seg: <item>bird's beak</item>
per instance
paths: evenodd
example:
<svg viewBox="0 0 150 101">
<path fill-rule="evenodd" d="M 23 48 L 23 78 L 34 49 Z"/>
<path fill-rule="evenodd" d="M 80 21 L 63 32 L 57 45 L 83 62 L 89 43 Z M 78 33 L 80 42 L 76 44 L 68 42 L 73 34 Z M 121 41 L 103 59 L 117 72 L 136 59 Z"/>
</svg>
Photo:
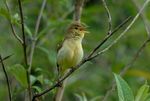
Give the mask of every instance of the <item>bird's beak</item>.
<svg viewBox="0 0 150 101">
<path fill-rule="evenodd" d="M 88 31 L 82 31 L 86 34 L 91 33 Z"/>
</svg>

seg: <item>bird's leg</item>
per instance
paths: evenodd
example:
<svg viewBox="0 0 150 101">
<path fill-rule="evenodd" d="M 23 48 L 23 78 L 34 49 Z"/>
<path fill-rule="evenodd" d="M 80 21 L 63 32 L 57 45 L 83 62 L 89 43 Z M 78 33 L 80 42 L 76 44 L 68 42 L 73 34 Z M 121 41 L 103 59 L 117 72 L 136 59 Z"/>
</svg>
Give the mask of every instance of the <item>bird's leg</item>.
<svg viewBox="0 0 150 101">
<path fill-rule="evenodd" d="M 62 76 L 60 71 L 58 71 L 57 78 L 58 87 L 62 87 L 62 82 L 60 82 L 60 80 Z"/>
</svg>

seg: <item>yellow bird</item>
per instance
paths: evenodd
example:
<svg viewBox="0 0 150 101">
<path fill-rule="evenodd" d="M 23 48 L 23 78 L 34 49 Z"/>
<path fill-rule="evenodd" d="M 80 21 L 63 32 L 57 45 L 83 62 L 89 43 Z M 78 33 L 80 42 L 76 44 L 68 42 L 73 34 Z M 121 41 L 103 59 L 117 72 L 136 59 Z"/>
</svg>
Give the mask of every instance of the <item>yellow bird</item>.
<svg viewBox="0 0 150 101">
<path fill-rule="evenodd" d="M 58 51 L 57 58 L 57 64 L 58 72 L 61 74 L 65 73 L 67 69 L 68 70 L 71 67 L 75 66 L 82 60 L 83 56 L 82 40 L 84 38 L 84 34 L 89 32 L 85 30 L 85 26 L 84 25 L 79 23 L 80 22 L 73 22 L 69 27 L 67 30 L 67 33 L 61 46 Z"/>
<path fill-rule="evenodd" d="M 89 32 L 84 29 L 86 29 L 85 25 L 82 24 L 78 22 L 73 22 L 69 27 L 67 30 L 67 32 L 63 42 L 58 51 L 57 58 L 57 64 L 58 72 L 60 76 L 64 75 L 70 67 L 73 67 L 77 65 L 82 60 L 83 56 L 82 40 L 83 40 L 85 33 L 87 33 Z M 64 81 L 62 85 L 57 92 L 55 99 L 55 101 L 61 101 L 63 93 L 64 82 L 66 81 Z"/>
</svg>

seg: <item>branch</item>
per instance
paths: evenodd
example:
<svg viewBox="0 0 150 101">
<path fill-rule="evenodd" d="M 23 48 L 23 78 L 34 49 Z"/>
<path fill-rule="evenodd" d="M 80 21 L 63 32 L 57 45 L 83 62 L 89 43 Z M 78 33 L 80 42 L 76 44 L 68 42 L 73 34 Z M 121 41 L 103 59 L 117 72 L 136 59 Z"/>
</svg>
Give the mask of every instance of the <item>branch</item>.
<svg viewBox="0 0 150 101">
<path fill-rule="evenodd" d="M 82 60 L 77 66 L 73 67 L 70 68 L 72 68 L 64 77 L 63 75 L 63 79 L 62 77 L 59 81 L 56 82 L 58 83 L 56 83 L 51 87 L 38 94 L 34 95 L 32 101 L 35 101 L 36 98 L 41 96 L 47 93 L 60 85 L 61 81 L 62 82 L 67 78 L 74 72 L 82 66 L 80 65 L 82 65 L 88 61 L 90 61 L 89 57 L 90 59 L 89 55 L 88 57 Z M 124 21 L 125 22 L 121 24 L 112 32 L 113 33 L 108 35 L 107 33 L 107 35 L 103 40 L 98 47 L 99 47 L 98 49 L 97 47 L 95 48 L 96 50 L 94 51 L 98 50 L 110 37 L 111 36 L 116 32 L 122 27 L 124 26 L 122 25 L 124 25 L 128 22 L 130 18 L 128 18 L 128 19 Z M 93 52 L 92 52 L 90 53 L 95 53 Z"/>
<path fill-rule="evenodd" d="M 26 38 L 24 28 L 24 21 L 22 7 L 21 0 L 18 0 L 19 8 L 21 20 L 21 25 L 22 31 L 23 45 L 24 53 L 24 57 L 26 68 L 28 64 L 27 61 L 26 47 Z"/>
<path fill-rule="evenodd" d="M 18 36 L 15 30 L 11 21 L 11 17 L 7 19 L 10 25 L 12 32 L 12 33 L 14 36 L 19 42 L 19 43 L 23 44 L 23 40 Z M 10 12 L 8 5 L 6 0 L 4 2 L 7 10 L 9 14 L 10 15 L 11 15 Z"/>
<path fill-rule="evenodd" d="M 94 56 L 92 56 L 106 41 L 114 34 L 128 22 L 131 20 L 131 16 L 129 17 L 125 20 L 118 26 L 109 34 L 107 34 L 105 38 L 100 42 L 101 43 L 97 45 L 90 54 L 89 53 L 88 59 L 92 59 L 99 55 L 100 54 L 102 53 L 98 53 Z"/>
<path fill-rule="evenodd" d="M 140 54 L 142 51 L 150 41 L 150 38 L 149 38 L 145 41 L 144 42 L 138 50 L 136 54 L 135 54 L 133 58 L 124 68 L 120 73 L 121 76 L 123 76 L 127 71 L 134 63 L 140 55 Z"/>
<path fill-rule="evenodd" d="M 31 71 L 33 58 L 36 42 L 37 38 L 36 39 L 37 36 L 40 24 L 43 12 L 46 5 L 47 0 L 43 0 L 42 6 L 41 7 L 40 12 L 37 19 L 35 27 L 35 32 L 32 38 L 33 40 L 32 41 L 30 53 L 29 58 L 29 66 L 28 70 L 29 76 Z M 32 99 L 31 97 L 30 101 Z M 31 84 L 29 85 L 31 86 Z M 29 80 L 30 82 L 30 79 Z M 32 87 L 30 87 L 30 88 L 31 88 Z"/>
<path fill-rule="evenodd" d="M 42 16 L 44 9 L 46 5 L 47 0 L 43 0 L 42 6 L 41 7 L 40 12 L 38 16 L 38 18 L 36 22 L 35 31 L 35 35 L 34 33 L 35 37 L 38 33 L 39 28 Z"/>
<path fill-rule="evenodd" d="M 7 56 L 3 58 L 2 57 L 2 61 L 0 61 L 0 64 L 3 60 L 4 61 L 11 57 L 13 54 Z"/>
<path fill-rule="evenodd" d="M 36 23 L 35 29 L 35 33 L 34 33 L 32 42 L 30 54 L 29 61 L 29 71 L 31 71 L 32 63 L 34 52 L 37 38 L 37 36 L 40 24 L 43 12 L 46 5 L 47 0 L 43 0 L 43 2 L 38 16 Z"/>
<path fill-rule="evenodd" d="M 84 0 L 75 0 L 75 4 L 74 13 L 74 21 L 80 22 L 81 15 L 82 13 L 82 9 L 84 4 Z"/>
<path fill-rule="evenodd" d="M 26 67 L 26 68 L 28 68 L 27 56 L 26 47 L 27 47 L 26 42 L 26 38 L 24 28 L 24 23 L 23 12 L 22 7 L 21 0 L 18 0 L 19 10 L 20 11 L 21 23 L 22 32 L 23 44 L 22 43 L 24 54 L 24 59 Z M 30 78 L 30 71 L 29 73 L 28 69 L 26 69 L 26 70 L 27 77 L 28 87 L 29 101 L 31 101 L 32 97 L 31 85 Z"/>
<path fill-rule="evenodd" d="M 10 85 L 7 73 L 5 69 L 5 68 L 2 57 L 1 56 L 0 54 L 0 61 L 5 75 L 7 83 L 7 86 L 9 94 L 9 101 L 12 101 L 11 96 L 11 92 Z"/>
<path fill-rule="evenodd" d="M 144 23 L 145 27 L 146 30 L 149 37 L 150 37 L 150 25 L 147 18 L 144 13 L 144 12 L 140 14 L 141 17 Z M 141 7 L 140 8 L 140 4 L 139 6 L 138 3 L 134 0 L 131 1 L 134 3 L 138 10 L 139 11 Z"/>
<path fill-rule="evenodd" d="M 112 33 L 111 32 L 112 26 L 112 22 L 111 18 L 112 20 L 110 12 L 105 1 L 106 0 L 102 0 L 104 7 L 107 13 L 108 21 L 108 34 Z"/>
</svg>

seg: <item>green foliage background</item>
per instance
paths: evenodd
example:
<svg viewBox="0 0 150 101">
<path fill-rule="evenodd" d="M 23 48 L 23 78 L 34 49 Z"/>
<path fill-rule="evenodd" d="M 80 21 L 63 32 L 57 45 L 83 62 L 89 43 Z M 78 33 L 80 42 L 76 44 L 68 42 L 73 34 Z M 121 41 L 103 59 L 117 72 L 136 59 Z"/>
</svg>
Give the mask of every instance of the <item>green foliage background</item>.
<svg viewBox="0 0 150 101">
<path fill-rule="evenodd" d="M 143 21 L 140 17 L 133 26 L 119 42 L 113 46 L 110 50 L 106 52 L 102 55 L 91 61 L 82 66 L 82 68 L 75 72 L 68 81 L 64 96 L 64 101 L 79 101 L 80 96 L 86 97 L 90 101 L 99 101 L 105 94 L 114 79 L 113 72 L 119 73 L 122 68 L 128 63 L 129 63 L 135 53 L 142 43 L 147 39 L 147 35 Z M 66 29 L 69 24 L 72 20 L 73 12 L 73 8 L 74 0 L 47 0 L 46 6 L 42 16 L 42 20 L 40 26 L 38 34 L 38 39 L 33 60 L 32 72 L 31 78 L 34 91 L 40 92 L 49 86 L 53 84 L 56 76 L 56 49 L 57 45 L 63 38 Z M 7 13 L 3 0 L 0 0 L 0 53 L 4 57 L 11 54 L 15 54 L 13 56 L 4 62 L 10 79 L 13 97 L 13 101 L 20 101 L 24 97 L 26 85 L 25 81 L 26 77 L 24 73 L 24 68 L 22 67 L 24 64 L 22 47 L 14 37 L 12 34 L 9 24 L 6 18 Z M 84 7 L 82 17 L 82 22 L 86 23 L 89 26 L 88 29 L 91 33 L 86 35 L 83 41 L 83 45 L 85 56 L 100 42 L 107 33 L 108 27 L 107 17 L 106 12 L 102 4 L 101 0 L 87 0 L 86 4 Z M 147 79 L 148 83 L 150 79 L 150 61 L 150 44 L 144 50 L 140 56 L 130 70 L 128 70 L 124 77 L 133 90 L 134 95 L 137 90 Z M 38 15 L 43 0 L 22 0 L 26 28 L 27 52 L 29 56 L 32 38 L 31 37 L 35 30 L 35 26 Z M 113 28 L 114 28 L 127 18 L 129 15 L 134 17 L 137 12 L 137 9 L 131 0 L 106 0 L 111 13 L 112 18 Z M 21 36 L 21 28 L 19 22 L 20 21 L 19 17 L 17 0 L 8 0 L 10 10 L 11 8 L 12 22 L 13 22 L 18 35 Z M 5 78 L 0 66 L 0 101 L 6 101 L 8 97 Z M 101 50 L 108 46 L 126 27 L 126 26 L 119 31 L 107 42 L 104 45 L 100 50 Z M 116 90 L 108 99 L 108 101 L 117 101 L 118 99 Z M 55 92 L 55 90 L 43 97 L 44 101 L 50 101 L 50 100 Z M 145 10 L 145 14 L 148 19 L 150 19 L 150 5 Z M 136 0 L 138 4 L 143 4 L 145 0 Z"/>
</svg>

